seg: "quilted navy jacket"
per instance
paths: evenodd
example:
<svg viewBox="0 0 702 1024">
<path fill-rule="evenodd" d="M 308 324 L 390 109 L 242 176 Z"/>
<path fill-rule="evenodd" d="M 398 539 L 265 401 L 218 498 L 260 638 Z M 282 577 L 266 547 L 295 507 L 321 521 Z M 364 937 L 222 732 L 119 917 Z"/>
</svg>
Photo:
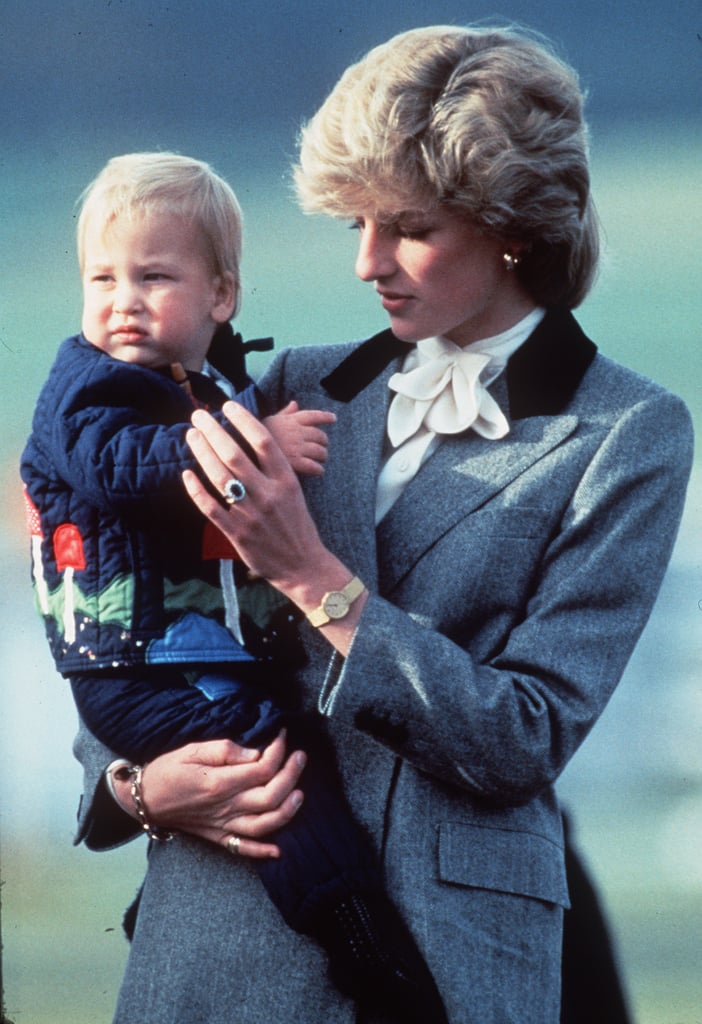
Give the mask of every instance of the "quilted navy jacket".
<svg viewBox="0 0 702 1024">
<path fill-rule="evenodd" d="M 184 439 L 195 402 L 216 412 L 226 397 L 208 376 L 189 374 L 194 400 L 171 377 L 168 370 L 157 371 L 117 361 L 77 335 L 63 342 L 38 400 L 30 437 L 20 461 L 30 525 L 35 596 L 58 670 L 65 676 L 108 668 L 119 669 L 145 664 L 230 662 L 251 659 L 225 626 L 225 610 L 220 581 L 220 559 L 236 558 L 224 538 L 201 517 L 186 494 L 181 477 L 184 468 L 197 468 Z M 243 371 L 243 344 L 227 324 L 218 331 L 208 358 L 218 349 L 238 357 L 238 399 L 256 413 L 258 393 Z M 254 648 L 268 624 L 262 622 L 270 609 L 248 629 Z M 254 608 L 261 595 L 251 595 Z"/>
</svg>

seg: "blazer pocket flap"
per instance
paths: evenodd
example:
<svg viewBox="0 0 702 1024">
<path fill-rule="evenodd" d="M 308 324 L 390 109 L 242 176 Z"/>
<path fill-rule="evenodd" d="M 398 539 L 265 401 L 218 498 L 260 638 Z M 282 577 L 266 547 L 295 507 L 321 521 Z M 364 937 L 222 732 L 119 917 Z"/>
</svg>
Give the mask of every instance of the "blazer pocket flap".
<svg viewBox="0 0 702 1024">
<path fill-rule="evenodd" d="M 565 869 L 563 850 L 555 843 L 544 836 L 530 832 L 480 826 L 463 822 L 448 822 L 439 826 L 439 874 L 442 881 L 463 886 L 493 890 L 530 897 L 557 904 L 565 908 L 570 907 Z"/>
</svg>

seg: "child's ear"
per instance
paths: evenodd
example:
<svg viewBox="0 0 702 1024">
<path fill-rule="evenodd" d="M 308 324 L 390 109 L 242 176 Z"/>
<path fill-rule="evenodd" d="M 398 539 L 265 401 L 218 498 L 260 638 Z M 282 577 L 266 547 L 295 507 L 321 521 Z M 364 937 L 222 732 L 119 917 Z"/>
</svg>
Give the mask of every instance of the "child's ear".
<svg viewBox="0 0 702 1024">
<path fill-rule="evenodd" d="M 226 323 L 232 316 L 237 304 L 238 292 L 238 287 L 233 274 L 229 272 L 224 272 L 215 278 L 215 296 L 211 315 L 216 323 Z"/>
</svg>

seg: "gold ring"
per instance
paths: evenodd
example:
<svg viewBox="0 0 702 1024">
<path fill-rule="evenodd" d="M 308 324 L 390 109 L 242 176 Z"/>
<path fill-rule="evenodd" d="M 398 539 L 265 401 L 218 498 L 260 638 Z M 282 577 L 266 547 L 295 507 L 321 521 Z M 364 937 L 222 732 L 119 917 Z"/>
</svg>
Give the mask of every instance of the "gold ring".
<svg viewBox="0 0 702 1024">
<path fill-rule="evenodd" d="M 230 853 L 235 856 L 239 855 L 240 851 L 240 843 L 241 841 L 239 836 L 233 835 L 228 838 L 227 843 L 227 847 Z"/>
</svg>

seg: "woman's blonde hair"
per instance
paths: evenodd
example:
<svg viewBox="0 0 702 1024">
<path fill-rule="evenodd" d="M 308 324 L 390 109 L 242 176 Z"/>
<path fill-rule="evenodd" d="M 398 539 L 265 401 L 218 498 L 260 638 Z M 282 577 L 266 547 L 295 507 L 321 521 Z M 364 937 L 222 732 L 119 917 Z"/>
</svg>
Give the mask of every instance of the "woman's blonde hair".
<svg viewBox="0 0 702 1024">
<path fill-rule="evenodd" d="M 595 276 L 599 252 L 599 228 L 590 192 L 586 126 L 583 117 L 583 97 L 576 74 L 543 41 L 514 29 L 437 27 L 406 31 L 373 50 L 347 70 L 316 115 L 302 130 L 295 182 L 299 199 L 304 210 L 349 218 L 364 212 L 392 218 L 405 211 L 447 206 L 470 218 L 492 236 L 523 246 L 523 256 L 517 271 L 537 304 L 574 308 L 585 298 Z"/>
<path fill-rule="evenodd" d="M 105 227 L 119 217 L 133 218 L 151 214 L 172 216 L 193 224 L 201 232 L 214 274 L 228 273 L 233 276 L 237 299 L 232 315 L 238 310 L 241 290 L 242 214 L 238 201 L 231 187 L 205 162 L 170 152 L 142 152 L 113 157 L 80 196 L 80 212 L 77 225 L 78 262 L 83 268 L 85 231 L 88 219 L 97 216 Z"/>
</svg>

